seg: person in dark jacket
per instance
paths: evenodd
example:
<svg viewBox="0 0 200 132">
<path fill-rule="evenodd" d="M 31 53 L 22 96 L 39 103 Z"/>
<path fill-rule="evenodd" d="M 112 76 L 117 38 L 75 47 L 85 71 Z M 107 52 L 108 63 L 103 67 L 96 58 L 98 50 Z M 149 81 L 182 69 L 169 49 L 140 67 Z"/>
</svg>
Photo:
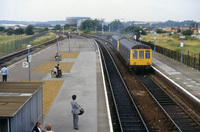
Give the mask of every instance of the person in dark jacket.
<svg viewBox="0 0 200 132">
<path fill-rule="evenodd" d="M 32 131 L 33 132 L 43 132 L 42 129 L 40 121 L 37 121 Z"/>
<path fill-rule="evenodd" d="M 80 112 L 79 107 L 81 106 L 77 104 L 79 103 L 76 102 L 76 95 L 73 95 L 72 98 L 71 104 L 72 108 L 73 120 L 73 125 L 75 130 L 78 130 L 78 119 L 79 121 L 78 115 Z"/>
</svg>

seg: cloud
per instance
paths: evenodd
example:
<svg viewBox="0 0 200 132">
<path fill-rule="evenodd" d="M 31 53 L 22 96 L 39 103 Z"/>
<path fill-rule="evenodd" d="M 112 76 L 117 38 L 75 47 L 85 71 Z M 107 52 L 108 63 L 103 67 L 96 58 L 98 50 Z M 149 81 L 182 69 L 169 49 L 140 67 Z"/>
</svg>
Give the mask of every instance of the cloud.
<svg viewBox="0 0 200 132">
<path fill-rule="evenodd" d="M 61 20 L 65 20 L 66 17 L 75 16 L 82 16 L 94 18 L 105 18 L 106 21 L 111 21 L 115 19 L 119 19 L 123 18 L 127 21 L 133 20 L 137 21 L 138 20 L 151 21 L 156 20 L 154 21 L 161 20 L 159 21 L 166 20 L 170 20 L 168 19 L 182 21 L 188 19 L 192 19 L 200 22 L 200 15 L 198 15 L 200 2 L 199 0 L 0 0 L 0 19 L 18 20 L 33 21 L 38 21 Z"/>
</svg>

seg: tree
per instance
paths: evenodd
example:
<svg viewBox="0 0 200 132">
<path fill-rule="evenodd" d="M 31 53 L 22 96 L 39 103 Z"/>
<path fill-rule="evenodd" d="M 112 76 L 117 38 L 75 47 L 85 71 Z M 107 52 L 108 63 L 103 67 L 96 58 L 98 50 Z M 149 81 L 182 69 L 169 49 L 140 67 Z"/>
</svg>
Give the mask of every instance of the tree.
<svg viewBox="0 0 200 132">
<path fill-rule="evenodd" d="M 19 28 L 15 30 L 15 35 L 19 35 L 24 34 L 24 29 L 20 28 Z"/>
<path fill-rule="evenodd" d="M 186 35 L 192 35 L 193 33 L 193 31 L 191 29 L 187 29 L 181 32 L 183 33 L 181 34 Z"/>
<path fill-rule="evenodd" d="M 61 29 L 61 25 L 59 25 L 57 24 L 54 28 L 54 30 L 60 30 Z"/>
<path fill-rule="evenodd" d="M 162 30 L 160 29 L 156 29 L 156 31 L 155 29 L 156 33 L 160 34 L 161 32 L 162 34 Z"/>
<path fill-rule="evenodd" d="M 64 26 L 65 31 L 66 29 L 67 31 L 70 27 L 70 25 L 66 24 Z"/>
<path fill-rule="evenodd" d="M 88 30 L 92 31 L 93 30 L 94 32 L 95 28 L 98 28 L 98 30 L 101 30 L 101 26 L 102 27 L 100 23 L 97 19 L 93 20 L 85 20 L 85 21 L 81 23 L 80 29 L 83 30 Z"/>
<path fill-rule="evenodd" d="M 14 29 L 10 28 L 8 28 L 7 31 L 7 35 L 11 35 L 15 33 Z"/>
<path fill-rule="evenodd" d="M 135 27 L 133 26 L 129 26 L 125 28 L 125 32 L 131 32 L 132 33 L 133 32 Z"/>
<path fill-rule="evenodd" d="M 119 20 L 115 20 L 113 21 L 109 24 L 111 31 L 118 31 L 118 33 L 121 29 L 122 30 L 123 25 L 122 24 Z"/>
<path fill-rule="evenodd" d="M 5 27 L 0 27 L 0 31 L 5 31 L 6 30 Z"/>
<path fill-rule="evenodd" d="M 28 26 L 25 30 L 26 35 L 33 35 L 34 34 L 33 27 L 32 25 L 28 25 Z"/>
<path fill-rule="evenodd" d="M 49 27 L 44 27 L 46 28 L 39 28 L 39 33 L 50 30 L 47 28 Z"/>
</svg>

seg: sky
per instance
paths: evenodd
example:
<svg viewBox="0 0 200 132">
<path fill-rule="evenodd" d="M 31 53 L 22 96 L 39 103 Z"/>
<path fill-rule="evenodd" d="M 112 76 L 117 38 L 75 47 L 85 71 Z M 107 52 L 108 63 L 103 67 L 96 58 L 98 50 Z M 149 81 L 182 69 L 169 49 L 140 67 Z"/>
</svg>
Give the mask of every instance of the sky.
<svg viewBox="0 0 200 132">
<path fill-rule="evenodd" d="M 4 20 L 27 21 L 45 21 L 64 20 L 68 17 L 90 17 L 93 19 L 97 18 L 98 19 L 103 18 L 106 22 L 110 22 L 116 20 L 114 19 L 118 19 L 121 21 L 165 21 L 170 20 L 177 21 L 192 20 L 200 22 L 200 0 L 0 0 L 0 20 Z"/>
</svg>

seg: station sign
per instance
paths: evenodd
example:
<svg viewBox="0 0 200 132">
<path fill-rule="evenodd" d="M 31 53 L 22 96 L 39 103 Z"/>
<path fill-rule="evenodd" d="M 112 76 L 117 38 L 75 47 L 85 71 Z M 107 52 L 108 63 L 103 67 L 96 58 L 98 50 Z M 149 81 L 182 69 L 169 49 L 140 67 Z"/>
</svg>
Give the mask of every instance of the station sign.
<svg viewBox="0 0 200 132">
<path fill-rule="evenodd" d="M 23 62 L 22 64 L 23 68 L 28 68 L 28 64 L 29 66 L 28 62 Z"/>
<path fill-rule="evenodd" d="M 27 62 L 31 62 L 31 55 L 28 55 L 27 58 Z"/>
<path fill-rule="evenodd" d="M 183 47 L 183 42 L 181 42 L 180 45 L 180 47 Z"/>
</svg>

